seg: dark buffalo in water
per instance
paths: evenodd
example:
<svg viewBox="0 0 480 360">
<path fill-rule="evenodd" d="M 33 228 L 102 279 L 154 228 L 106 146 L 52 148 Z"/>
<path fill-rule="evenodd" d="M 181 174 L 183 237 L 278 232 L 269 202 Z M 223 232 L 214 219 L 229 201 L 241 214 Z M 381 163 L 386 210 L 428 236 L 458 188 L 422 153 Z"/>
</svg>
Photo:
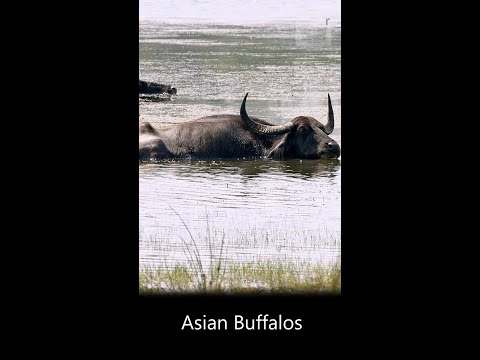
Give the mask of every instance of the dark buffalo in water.
<svg viewBox="0 0 480 360">
<path fill-rule="evenodd" d="M 139 80 L 139 94 L 161 94 L 166 93 L 170 95 L 176 95 L 177 91 L 177 89 L 173 87 L 172 89 L 171 85 L 166 85 L 153 82 L 150 82 Z"/>
<path fill-rule="evenodd" d="M 179 158 L 201 159 L 222 158 L 265 157 L 278 159 L 297 158 L 305 159 L 336 158 L 340 157 L 340 148 L 337 142 L 329 137 L 334 128 L 334 114 L 329 94 L 328 97 L 328 120 L 326 126 L 310 116 L 299 116 L 282 125 L 273 125 L 263 120 L 248 115 L 245 108 L 248 92 L 241 105 L 240 115 L 216 115 L 204 117 L 191 121 L 155 129 L 147 122 L 141 122 L 139 130 L 139 160 L 153 160 Z"/>
<path fill-rule="evenodd" d="M 139 94 L 139 99 L 140 99 L 145 102 L 156 102 L 171 101 L 172 99 L 171 95 L 163 93 L 164 94 Z"/>
</svg>

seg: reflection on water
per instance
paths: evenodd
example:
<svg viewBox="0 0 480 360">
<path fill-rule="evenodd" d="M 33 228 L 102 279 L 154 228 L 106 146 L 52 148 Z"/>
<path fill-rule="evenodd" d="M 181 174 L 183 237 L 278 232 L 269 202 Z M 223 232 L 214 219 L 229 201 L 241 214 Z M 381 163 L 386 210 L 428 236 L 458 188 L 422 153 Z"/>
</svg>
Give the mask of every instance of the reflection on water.
<svg viewBox="0 0 480 360">
<path fill-rule="evenodd" d="M 168 267 L 187 263 L 186 247 L 191 235 L 196 241 L 204 263 L 208 263 L 210 256 L 209 241 L 218 249 L 223 239 L 225 263 L 273 260 L 317 264 L 338 261 L 340 252 L 341 158 L 333 160 L 293 160 L 283 161 L 263 159 L 252 160 L 170 161 L 139 164 L 140 240 L 140 266 L 157 266 Z M 340 28 L 292 24 L 234 25 L 140 22 L 139 75 L 142 80 L 171 84 L 178 89 L 177 95 L 169 102 L 139 102 L 140 121 L 147 120 L 157 127 L 179 123 L 207 115 L 227 113 L 238 114 L 242 98 L 249 92 L 248 113 L 279 125 L 299 115 L 312 116 L 325 124 L 327 117 L 327 94 L 330 94 L 335 114 L 335 130 L 330 136 L 341 145 Z"/>
<path fill-rule="evenodd" d="M 185 263 L 184 242 L 190 238 L 189 231 L 203 248 L 205 259 L 208 263 L 207 237 L 212 236 L 217 247 L 225 236 L 228 261 L 245 261 L 255 259 L 267 259 L 301 261 L 334 261 L 340 250 L 340 185 L 341 169 L 339 160 L 299 160 L 279 161 L 260 159 L 256 160 L 188 162 L 184 161 L 143 164 L 139 165 L 141 242 L 140 261 L 142 265 L 154 265 L 167 262 Z M 175 210 L 188 226 L 188 230 L 182 224 Z"/>
<path fill-rule="evenodd" d="M 305 159 L 294 159 L 279 161 L 280 160 L 260 159 L 254 160 L 253 159 L 236 161 L 228 160 L 219 160 L 191 161 L 187 160 L 175 161 L 162 161 L 147 163 L 151 166 L 145 165 L 141 166 L 140 175 L 146 175 L 150 172 L 153 174 L 160 172 L 166 167 L 170 169 L 176 176 L 191 177 L 198 173 L 203 174 L 237 174 L 249 177 L 253 177 L 267 173 L 280 174 L 280 176 L 301 178 L 306 179 L 316 176 L 334 177 L 340 169 L 340 161 L 337 159 L 322 159 L 321 161 Z"/>
</svg>

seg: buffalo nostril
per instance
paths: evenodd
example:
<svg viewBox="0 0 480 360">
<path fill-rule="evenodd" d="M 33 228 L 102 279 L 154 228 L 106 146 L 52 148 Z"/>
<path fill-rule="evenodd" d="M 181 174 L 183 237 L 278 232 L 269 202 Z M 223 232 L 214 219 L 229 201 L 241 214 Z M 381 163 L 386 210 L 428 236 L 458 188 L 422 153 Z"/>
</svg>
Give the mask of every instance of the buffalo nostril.
<svg viewBox="0 0 480 360">
<path fill-rule="evenodd" d="M 328 144 L 327 142 L 327 147 L 330 152 L 335 153 L 339 153 L 340 151 L 340 146 L 335 142 L 329 142 Z"/>
</svg>

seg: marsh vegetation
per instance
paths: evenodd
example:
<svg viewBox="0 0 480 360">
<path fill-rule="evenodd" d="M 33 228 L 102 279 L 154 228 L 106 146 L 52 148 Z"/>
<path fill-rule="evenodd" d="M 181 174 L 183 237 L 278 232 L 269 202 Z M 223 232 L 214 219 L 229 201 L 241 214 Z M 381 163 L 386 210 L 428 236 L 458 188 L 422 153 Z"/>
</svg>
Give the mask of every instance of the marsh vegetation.
<svg viewBox="0 0 480 360">
<path fill-rule="evenodd" d="M 273 293 L 318 294 L 322 293 L 339 294 L 341 290 L 341 275 L 340 262 L 327 267 L 305 263 L 286 263 L 265 261 L 256 263 L 252 262 L 240 264 L 230 264 L 225 267 L 216 269 L 212 272 L 198 274 L 196 269 L 182 265 L 177 265 L 171 269 L 159 268 L 155 269 L 145 268 L 139 273 L 139 290 L 141 294 L 173 294 L 180 293 L 184 294 L 193 293 L 242 294 L 269 294 Z"/>
<path fill-rule="evenodd" d="M 340 242 L 338 238 L 322 238 L 318 235 L 302 236 L 297 235 L 294 244 L 288 242 L 279 231 L 266 232 L 260 237 L 254 230 L 246 236 L 234 236 L 226 240 L 226 232 L 220 232 L 211 224 L 207 213 L 205 236 L 196 238 L 180 215 L 173 208 L 169 208 L 180 221 L 184 231 L 183 236 L 176 233 L 177 240 L 165 244 L 162 240 L 166 234 L 146 240 L 150 246 L 156 248 L 163 261 L 149 265 L 145 263 L 139 272 L 139 290 L 141 294 L 212 293 L 226 294 L 263 293 L 332 293 L 339 294 L 341 290 L 341 271 Z M 329 249 L 331 253 L 329 261 L 310 261 L 305 258 L 305 252 L 318 253 L 318 249 Z M 261 253 L 273 246 L 277 250 L 275 254 L 282 254 L 282 247 L 288 249 L 288 257 L 276 257 L 266 253 L 263 257 Z M 297 251 L 302 252 L 298 258 L 293 254 Z M 260 256 L 246 256 L 249 252 Z M 304 241 L 299 241 L 299 236 Z"/>
</svg>

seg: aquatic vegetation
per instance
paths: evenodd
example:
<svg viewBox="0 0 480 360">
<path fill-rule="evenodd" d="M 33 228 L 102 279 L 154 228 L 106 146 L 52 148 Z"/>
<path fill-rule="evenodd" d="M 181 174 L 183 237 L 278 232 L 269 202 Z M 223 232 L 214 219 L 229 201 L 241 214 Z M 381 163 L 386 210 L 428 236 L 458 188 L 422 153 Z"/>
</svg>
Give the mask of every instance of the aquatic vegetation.
<svg viewBox="0 0 480 360">
<path fill-rule="evenodd" d="M 182 243 L 177 245 L 183 252 L 183 261 L 162 261 L 154 266 L 143 266 L 139 272 L 139 294 L 217 293 L 221 294 L 270 293 L 320 293 L 339 294 L 341 290 L 341 269 L 340 242 L 338 238 L 320 240 L 310 234 L 301 241 L 296 241 L 296 247 L 305 251 L 305 247 L 317 252 L 323 248 L 309 246 L 311 242 L 327 245 L 336 249 L 338 254 L 334 260 L 326 263 L 314 263 L 304 260 L 297 260 L 293 257 L 286 259 L 275 259 L 259 256 L 252 260 L 227 254 L 229 249 L 226 245 L 226 232 L 212 229 L 207 213 L 206 218 L 207 230 L 204 238 L 195 238 L 187 225 L 179 214 L 171 208 L 181 222 L 188 235 L 186 238 L 180 237 Z M 247 249 L 255 245 L 263 248 L 270 243 L 276 244 L 276 248 L 288 245 L 290 249 L 295 249 L 290 242 L 284 240 L 282 232 L 265 233 L 261 237 L 252 230 L 248 236 L 240 236 L 228 243 L 235 245 L 235 249 Z M 157 235 L 149 238 L 147 242 L 158 248 L 162 259 L 169 259 L 168 255 L 160 251 L 162 245 L 161 236 Z M 143 235 L 142 228 L 139 235 Z"/>
<path fill-rule="evenodd" d="M 171 269 L 165 269 L 160 267 L 156 269 L 146 268 L 141 270 L 139 274 L 139 291 L 141 295 L 156 294 L 189 294 L 194 293 L 239 294 L 269 294 L 273 293 L 316 294 L 322 293 L 331 294 L 341 294 L 341 267 L 339 263 L 326 267 L 319 265 L 312 265 L 305 263 L 298 263 L 250 262 L 245 264 L 228 265 L 214 274 L 202 273 L 199 281 L 197 269 L 179 265 Z M 221 278 L 216 275 L 221 270 Z"/>
</svg>

